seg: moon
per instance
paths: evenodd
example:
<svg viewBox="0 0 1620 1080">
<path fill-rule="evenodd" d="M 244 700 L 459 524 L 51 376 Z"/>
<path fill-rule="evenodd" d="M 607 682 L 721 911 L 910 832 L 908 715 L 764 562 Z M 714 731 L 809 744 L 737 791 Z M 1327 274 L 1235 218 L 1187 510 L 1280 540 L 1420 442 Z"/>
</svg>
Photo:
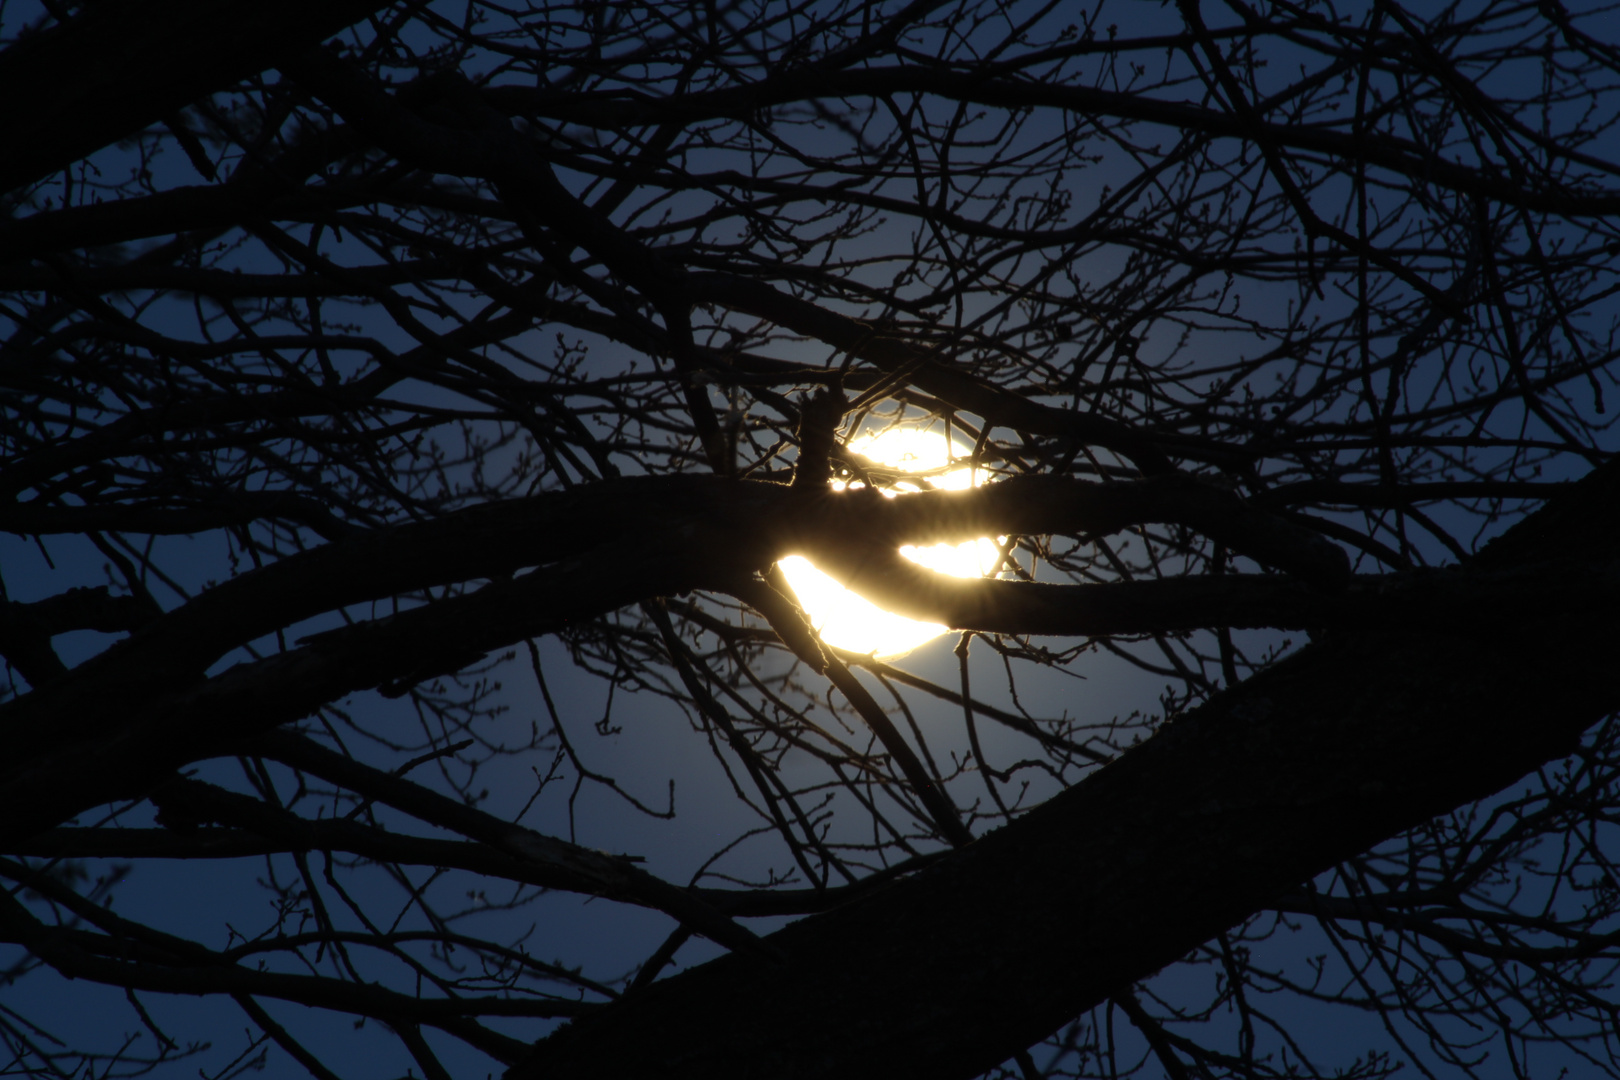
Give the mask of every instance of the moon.
<svg viewBox="0 0 1620 1080">
<path fill-rule="evenodd" d="M 884 610 L 834 580 L 802 556 L 789 556 L 778 563 L 808 617 L 826 644 L 886 660 L 897 659 L 948 631 L 944 625 L 913 620 Z M 938 431 L 913 428 L 892 428 L 881 433 L 850 439 L 848 449 L 914 477 L 878 490 L 885 496 L 928 488 L 965 489 L 983 482 L 982 473 L 960 462 L 971 455 L 971 448 L 954 443 Z M 901 546 L 901 555 L 934 571 L 961 577 L 980 577 L 994 573 L 1001 558 L 996 540 L 986 537 L 955 545 Z"/>
</svg>

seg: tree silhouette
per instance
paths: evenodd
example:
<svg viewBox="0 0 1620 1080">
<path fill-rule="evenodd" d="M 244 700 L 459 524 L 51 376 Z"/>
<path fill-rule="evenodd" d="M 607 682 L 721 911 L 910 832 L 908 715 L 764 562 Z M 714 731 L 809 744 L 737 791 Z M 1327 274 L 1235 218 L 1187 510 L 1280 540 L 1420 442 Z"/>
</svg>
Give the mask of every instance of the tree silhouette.
<svg viewBox="0 0 1620 1080">
<path fill-rule="evenodd" d="M 293 1067 L 330 1075 L 1111 1077 L 1618 1076 L 1620 733 L 1620 474 L 1604 396 L 1617 376 L 1620 39 L 1603 10 L 1479 3 L 1341 12 L 1319 3 L 1074 6 L 1013 0 L 314 4 L 99 0 L 4 25 L 0 168 L 0 396 L 0 646 L 11 682 L 0 698 L 0 1022 L 11 1072 L 69 1077 Z M 822 639 L 780 566 L 798 554 L 889 611 L 955 632 L 912 662 L 852 652 Z M 859 432 L 931 429 L 986 483 L 952 491 L 850 446 Z M 998 573 L 958 579 L 909 561 L 904 546 L 1000 537 Z"/>
</svg>

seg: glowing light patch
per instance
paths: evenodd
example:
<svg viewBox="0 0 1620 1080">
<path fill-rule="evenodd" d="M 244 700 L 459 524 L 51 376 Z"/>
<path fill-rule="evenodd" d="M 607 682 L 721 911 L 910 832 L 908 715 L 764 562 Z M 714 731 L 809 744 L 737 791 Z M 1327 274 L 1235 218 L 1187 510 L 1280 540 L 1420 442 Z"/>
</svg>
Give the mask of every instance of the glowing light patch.
<svg viewBox="0 0 1620 1080">
<path fill-rule="evenodd" d="M 855 652 L 876 654 L 879 659 L 895 659 L 947 632 L 946 626 L 909 619 L 886 611 L 843 586 L 802 557 L 793 555 L 778 562 L 811 622 L 828 644 Z M 965 489 L 983 482 L 972 467 L 953 467 L 950 442 L 940 433 L 914 429 L 894 429 L 880 434 L 851 440 L 848 448 L 885 466 L 927 479 L 935 488 Z M 956 545 L 902 546 L 901 555 L 932 570 L 960 577 L 986 576 L 996 568 L 1000 552 L 996 540 L 982 538 Z M 902 480 L 893 486 L 879 489 L 890 498 L 898 491 L 925 490 L 924 483 Z M 966 457 L 971 451 L 959 446 L 956 454 Z"/>
</svg>

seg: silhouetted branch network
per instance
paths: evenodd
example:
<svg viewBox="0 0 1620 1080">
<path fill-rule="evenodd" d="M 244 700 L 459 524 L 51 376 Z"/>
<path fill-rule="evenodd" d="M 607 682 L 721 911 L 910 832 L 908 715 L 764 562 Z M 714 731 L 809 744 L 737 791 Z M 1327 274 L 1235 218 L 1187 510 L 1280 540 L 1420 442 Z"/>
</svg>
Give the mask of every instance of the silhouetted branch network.
<svg viewBox="0 0 1620 1080">
<path fill-rule="evenodd" d="M 1598 5 L 1055 4 L 1019 0 L 347 3 L 56 0 L 0 12 L 0 420 L 0 1070 L 57 1077 L 304 1070 L 312 1075 L 1243 1078 L 1620 1075 L 1612 981 L 1620 955 L 1620 681 L 1620 446 L 1608 408 L 1620 366 L 1620 23 Z M 953 632 L 907 659 L 825 640 L 781 568 L 798 555 L 885 609 Z M 983 484 L 960 491 L 900 475 L 851 439 L 904 429 L 933 431 Z M 907 547 L 998 537 L 997 573 L 953 578 L 906 558 Z"/>
</svg>

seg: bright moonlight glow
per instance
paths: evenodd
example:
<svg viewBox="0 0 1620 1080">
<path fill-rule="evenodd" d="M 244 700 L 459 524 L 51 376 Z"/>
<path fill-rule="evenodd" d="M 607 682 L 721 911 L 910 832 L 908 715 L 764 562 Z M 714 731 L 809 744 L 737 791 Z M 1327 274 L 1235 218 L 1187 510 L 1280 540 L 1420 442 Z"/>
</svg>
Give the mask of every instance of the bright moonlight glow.
<svg viewBox="0 0 1620 1080">
<path fill-rule="evenodd" d="M 887 612 L 838 583 L 801 556 L 791 556 L 778 563 L 807 615 L 827 644 L 861 653 L 873 653 L 883 660 L 899 657 L 946 632 L 944 625 L 917 621 Z M 965 489 L 983 481 L 973 468 L 954 466 L 949 440 L 939 433 L 913 429 L 893 429 L 878 435 L 851 439 L 848 448 L 892 469 L 924 478 L 936 488 Z M 956 545 L 902 546 L 901 555 L 935 571 L 961 577 L 978 577 L 994 572 L 1001 552 L 993 539 L 983 538 Z M 903 480 L 891 488 L 879 489 L 890 497 L 898 491 L 924 490 L 925 484 Z M 956 455 L 966 457 L 971 451 L 957 446 Z"/>
</svg>

